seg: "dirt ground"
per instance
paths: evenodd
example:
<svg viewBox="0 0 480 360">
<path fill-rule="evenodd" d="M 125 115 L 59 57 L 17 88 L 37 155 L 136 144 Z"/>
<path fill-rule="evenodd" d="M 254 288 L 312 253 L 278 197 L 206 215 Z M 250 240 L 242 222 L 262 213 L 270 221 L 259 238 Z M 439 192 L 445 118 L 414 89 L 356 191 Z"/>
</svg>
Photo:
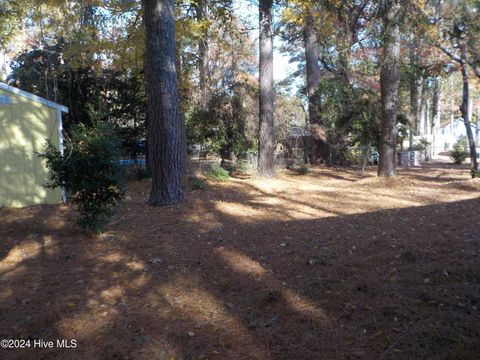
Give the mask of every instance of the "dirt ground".
<svg viewBox="0 0 480 360">
<path fill-rule="evenodd" d="M 146 204 L 149 188 L 149 180 L 131 183 L 127 196 L 110 225 L 96 238 L 83 234 L 73 223 L 76 214 L 70 206 L 40 206 L 17 210 L 0 210 L 0 338 L 37 340 L 76 339 L 77 347 L 73 349 L 0 349 L 0 359 L 403 359 L 479 359 L 480 352 L 480 180 L 470 180 L 467 168 L 440 165 L 432 165 L 424 168 L 400 169 L 397 179 L 387 182 L 376 179 L 374 167 L 363 173 L 350 169 L 314 168 L 308 175 L 300 176 L 286 170 L 273 180 L 235 179 L 226 183 L 209 183 L 204 190 L 188 191 L 186 200 L 178 205 L 154 209 Z"/>
</svg>

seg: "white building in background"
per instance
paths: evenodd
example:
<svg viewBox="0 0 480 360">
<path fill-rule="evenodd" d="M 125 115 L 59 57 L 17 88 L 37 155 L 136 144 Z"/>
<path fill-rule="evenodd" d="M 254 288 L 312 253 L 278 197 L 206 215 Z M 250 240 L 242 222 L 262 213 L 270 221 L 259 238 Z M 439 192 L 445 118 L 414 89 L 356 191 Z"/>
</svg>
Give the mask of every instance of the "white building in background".
<svg viewBox="0 0 480 360">
<path fill-rule="evenodd" d="M 452 150 L 453 146 L 462 136 L 467 137 L 466 128 L 462 118 L 453 119 L 449 124 L 442 127 L 435 126 L 429 131 L 420 131 L 420 135 L 413 137 L 413 144 L 419 144 L 422 138 L 426 140 L 431 144 L 427 148 L 425 155 L 427 159 L 431 159 L 439 155 L 448 155 L 448 152 Z M 477 157 L 480 157 L 480 126 L 474 123 L 470 124 L 474 138 L 477 150 Z M 408 141 L 404 142 L 404 147 L 408 149 Z"/>
<path fill-rule="evenodd" d="M 442 152 L 448 151 L 452 150 L 453 146 L 458 140 L 462 136 L 467 136 L 466 127 L 462 118 L 459 118 L 454 120 L 449 124 L 443 127 L 437 128 L 432 135 L 428 136 L 427 138 L 432 145 L 432 151 L 434 156 Z M 477 146 L 477 152 L 480 147 L 480 127 L 473 123 L 470 124 L 475 142 Z"/>
</svg>

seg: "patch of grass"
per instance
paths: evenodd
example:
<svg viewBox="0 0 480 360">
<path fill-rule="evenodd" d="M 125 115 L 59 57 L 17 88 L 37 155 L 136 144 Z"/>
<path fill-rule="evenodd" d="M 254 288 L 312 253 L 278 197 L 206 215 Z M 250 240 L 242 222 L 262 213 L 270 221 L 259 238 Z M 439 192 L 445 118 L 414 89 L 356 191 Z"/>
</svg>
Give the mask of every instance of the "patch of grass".
<svg viewBox="0 0 480 360">
<path fill-rule="evenodd" d="M 188 181 L 188 186 L 193 190 L 203 190 L 205 186 L 205 180 L 195 176 L 192 176 Z"/>
<path fill-rule="evenodd" d="M 224 182 L 229 180 L 230 179 L 229 172 L 221 167 L 220 166 L 216 166 L 209 170 L 206 174 L 207 178 L 213 181 L 220 182 Z"/>
<path fill-rule="evenodd" d="M 300 165 L 294 165 L 286 168 L 293 171 L 294 171 L 299 175 L 305 175 L 309 173 L 310 171 L 310 169 L 304 164 Z"/>
</svg>

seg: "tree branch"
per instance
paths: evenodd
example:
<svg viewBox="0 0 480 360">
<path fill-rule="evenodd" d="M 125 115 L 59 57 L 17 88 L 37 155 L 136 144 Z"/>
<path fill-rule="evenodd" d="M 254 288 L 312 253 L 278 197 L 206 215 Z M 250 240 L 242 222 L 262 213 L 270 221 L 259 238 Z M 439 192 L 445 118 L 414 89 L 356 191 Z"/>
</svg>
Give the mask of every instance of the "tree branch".
<svg viewBox="0 0 480 360">
<path fill-rule="evenodd" d="M 455 54 L 451 51 L 445 47 L 438 43 L 437 43 L 434 45 L 438 48 L 453 60 L 457 62 L 462 65 L 464 64 L 463 59 L 459 56 Z"/>
</svg>

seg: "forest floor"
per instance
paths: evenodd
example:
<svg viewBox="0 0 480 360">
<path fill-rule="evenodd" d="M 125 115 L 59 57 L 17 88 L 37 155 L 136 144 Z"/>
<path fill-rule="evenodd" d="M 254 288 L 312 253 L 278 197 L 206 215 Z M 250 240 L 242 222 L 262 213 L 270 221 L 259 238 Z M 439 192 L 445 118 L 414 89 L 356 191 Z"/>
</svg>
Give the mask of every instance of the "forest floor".
<svg viewBox="0 0 480 360">
<path fill-rule="evenodd" d="M 308 175 L 300 176 L 287 170 L 280 172 L 275 180 L 235 179 L 225 183 L 209 183 L 204 190 L 188 191 L 185 201 L 175 206 L 154 209 L 146 204 L 149 188 L 148 179 L 131 183 L 126 198 L 110 225 L 97 237 L 87 236 L 73 224 L 75 213 L 70 206 L 40 206 L 15 210 L 0 210 L 0 338 L 34 340 L 77 339 L 77 347 L 73 349 L 0 349 L 0 359 L 404 359 L 478 359 L 480 352 L 480 180 L 470 180 L 467 168 L 437 164 L 421 168 L 400 169 L 397 179 L 385 182 L 377 178 L 373 166 L 364 173 L 352 169 L 315 167 Z"/>
</svg>

